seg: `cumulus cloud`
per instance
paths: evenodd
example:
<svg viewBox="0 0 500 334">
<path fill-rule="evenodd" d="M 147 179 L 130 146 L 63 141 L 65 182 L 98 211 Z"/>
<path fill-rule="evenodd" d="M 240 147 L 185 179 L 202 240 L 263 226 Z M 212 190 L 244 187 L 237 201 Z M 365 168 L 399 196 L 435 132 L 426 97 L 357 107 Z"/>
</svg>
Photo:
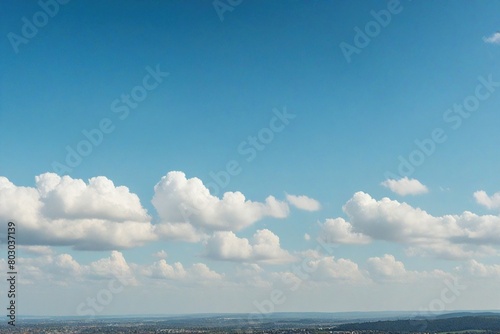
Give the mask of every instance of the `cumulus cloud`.
<svg viewBox="0 0 500 334">
<path fill-rule="evenodd" d="M 318 211 L 321 207 L 320 203 L 316 200 L 303 195 L 301 196 L 286 194 L 286 200 L 291 204 L 297 208 L 302 210 L 309 211 Z"/>
<path fill-rule="evenodd" d="M 156 279 L 163 279 L 176 281 L 193 282 L 201 283 L 201 282 L 221 280 L 224 278 L 224 274 L 220 274 L 210 269 L 206 264 L 198 263 L 193 264 L 189 269 L 185 269 L 181 262 L 176 262 L 172 265 L 168 264 L 164 258 L 150 265 L 144 267 L 142 271 L 144 276 Z"/>
<path fill-rule="evenodd" d="M 19 244 L 36 245 L 61 245 L 72 246 L 78 249 L 104 249 L 127 248 L 141 245 L 156 238 L 153 225 L 149 221 L 150 217 L 142 206 L 137 195 L 130 193 L 128 188 L 122 186 L 116 187 L 111 180 L 104 177 L 91 178 L 88 183 L 68 176 L 61 177 L 52 173 L 46 173 L 36 177 L 36 188 L 16 186 L 5 177 L 0 177 L 0 219 L 7 221 L 12 219 L 23 228 L 23 232 L 18 239 Z"/>
<path fill-rule="evenodd" d="M 294 261 L 294 257 L 280 247 L 279 237 L 267 229 L 256 231 L 251 241 L 246 238 L 240 238 L 230 231 L 223 231 L 215 232 L 206 242 L 205 247 L 207 256 L 214 259 L 220 260 L 244 262 L 259 262 L 272 264 L 283 263 Z"/>
<path fill-rule="evenodd" d="M 458 267 L 458 271 L 469 275 L 470 276 L 482 278 L 493 278 L 497 279 L 500 278 L 500 265 L 496 264 L 487 265 L 479 262 L 475 260 L 469 260 L 464 264 Z"/>
<path fill-rule="evenodd" d="M 394 256 L 386 253 L 383 257 L 372 257 L 367 260 L 368 271 L 370 272 L 371 276 L 377 279 L 382 280 L 401 280 L 407 276 L 407 272 L 404 265 L 401 261 L 397 261 Z"/>
<path fill-rule="evenodd" d="M 500 192 L 497 192 L 490 196 L 484 191 L 480 190 L 482 191 L 477 191 L 473 194 L 475 199 L 477 203 L 489 209 L 500 209 Z"/>
<path fill-rule="evenodd" d="M 428 279 L 438 279 L 440 280 L 454 277 L 451 274 L 438 269 L 427 271 L 412 271 L 406 269 L 404 263 L 398 260 L 392 254 L 386 254 L 381 257 L 371 257 L 366 262 L 367 268 L 370 278 L 379 283 L 411 283 Z"/>
<path fill-rule="evenodd" d="M 18 267 L 22 274 L 20 278 L 20 284 L 31 284 L 43 282 L 52 283 L 59 285 L 82 284 L 86 285 L 117 280 L 126 286 L 134 286 L 145 284 L 145 279 L 153 279 L 175 281 L 185 284 L 206 284 L 213 282 L 224 281 L 225 275 L 212 270 L 205 263 L 195 263 L 188 268 L 179 262 L 168 264 L 164 258 L 150 264 L 144 264 L 140 265 L 127 262 L 122 253 L 118 251 L 112 251 L 108 257 L 104 257 L 87 264 L 80 264 L 69 254 L 59 254 L 41 255 L 29 258 L 19 257 L 17 261 Z M 5 259 L 0 259 L 0 269 L 7 267 Z"/>
<path fill-rule="evenodd" d="M 160 250 L 160 251 L 153 253 L 153 256 L 160 259 L 165 259 L 167 258 L 167 254 L 165 250 Z"/>
<path fill-rule="evenodd" d="M 137 284 L 133 271 L 125 259 L 122 253 L 118 251 L 112 251 L 110 258 L 104 258 L 97 261 L 91 263 L 86 270 L 87 274 L 91 277 L 111 279 L 112 278 L 119 278 L 123 282 L 127 282 L 127 284 Z"/>
<path fill-rule="evenodd" d="M 116 278 L 127 284 L 137 284 L 134 272 L 124 258 L 122 253 L 117 251 L 112 251 L 110 257 L 102 258 L 87 265 L 80 264 L 69 254 L 58 254 L 42 255 L 37 257 L 27 258 L 22 257 L 18 259 L 18 264 L 19 268 L 22 273 L 23 283 L 28 284 L 35 282 L 50 281 L 59 284 L 67 285 L 68 283 L 81 282 L 88 280 L 93 281 L 106 280 Z"/>
<path fill-rule="evenodd" d="M 483 37 L 483 41 L 486 43 L 493 44 L 500 44 L 500 32 L 496 32 L 491 35 L 487 37 Z"/>
<path fill-rule="evenodd" d="M 352 283 L 356 284 L 369 282 L 369 280 L 365 272 L 359 268 L 358 264 L 349 259 L 340 258 L 338 259 L 332 256 L 326 256 L 314 250 L 308 250 L 300 254 L 302 260 L 300 266 L 296 267 L 294 271 L 279 272 L 274 274 L 280 280 L 294 290 L 303 284 L 320 283 L 331 283 L 335 282 Z"/>
<path fill-rule="evenodd" d="M 398 180 L 392 179 L 387 179 L 380 184 L 389 189 L 393 192 L 397 194 L 402 196 L 411 195 L 416 195 L 423 194 L 428 192 L 428 188 L 416 179 L 409 179 L 407 176 Z"/>
<path fill-rule="evenodd" d="M 320 228 L 319 237 L 322 241 L 329 243 L 344 244 L 366 244 L 370 242 L 371 238 L 367 236 L 360 233 L 353 232 L 353 226 L 347 222 L 342 218 L 337 218 L 333 219 L 328 219 L 322 224 L 320 224 Z"/>
<path fill-rule="evenodd" d="M 158 213 L 162 223 L 168 227 L 163 230 L 163 237 L 167 237 L 175 232 L 175 228 L 181 224 L 183 231 L 177 233 L 185 238 L 198 229 L 206 231 L 237 231 L 249 226 L 265 217 L 284 218 L 288 216 L 289 208 L 287 204 L 278 200 L 272 196 L 267 197 L 265 202 L 254 202 L 246 199 L 242 192 L 225 192 L 222 198 L 211 195 L 208 188 L 197 177 L 187 179 L 184 173 L 173 171 L 164 176 L 155 187 L 155 192 L 152 202 Z M 196 228 L 189 232 L 186 223 Z"/>
<path fill-rule="evenodd" d="M 349 281 L 347 282 L 364 281 L 365 277 L 361 271 L 356 263 L 348 259 L 341 258 L 337 260 L 332 256 L 328 257 L 324 257 L 320 259 L 310 261 L 311 270 L 315 270 L 315 275 L 313 275 L 316 279 L 325 280 L 333 279 L 338 280 Z"/>
<path fill-rule="evenodd" d="M 123 186 L 115 187 L 112 181 L 102 176 L 91 178 L 87 185 L 82 179 L 74 179 L 68 176 L 61 177 L 53 173 L 45 173 L 35 178 L 38 191 L 40 195 L 40 200 L 43 205 L 41 210 L 45 217 L 53 219 L 97 219 L 118 222 L 126 221 L 147 222 L 151 220 L 146 211 L 141 205 L 140 201 L 137 195 L 130 193 L 128 188 Z"/>
<path fill-rule="evenodd" d="M 414 254 L 435 256 L 454 259 L 461 258 L 469 258 L 473 256 L 492 252 L 492 247 L 500 243 L 500 217 L 488 215 L 480 216 L 466 211 L 459 215 L 433 216 L 418 208 L 414 208 L 407 204 L 385 198 L 379 201 L 375 200 L 368 194 L 358 191 L 343 207 L 344 211 L 350 218 L 350 224 L 353 230 L 374 239 L 400 243 L 410 246 L 410 252 Z"/>
</svg>

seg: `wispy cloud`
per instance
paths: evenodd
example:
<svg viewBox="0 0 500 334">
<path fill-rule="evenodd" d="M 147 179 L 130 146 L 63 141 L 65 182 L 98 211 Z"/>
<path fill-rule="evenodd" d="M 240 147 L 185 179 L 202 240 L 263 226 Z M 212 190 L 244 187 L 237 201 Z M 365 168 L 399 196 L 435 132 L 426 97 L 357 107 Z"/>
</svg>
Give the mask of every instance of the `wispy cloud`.
<svg viewBox="0 0 500 334">
<path fill-rule="evenodd" d="M 487 37 L 483 37 L 483 41 L 486 43 L 493 44 L 500 44 L 500 32 L 496 32 L 491 35 Z"/>
</svg>

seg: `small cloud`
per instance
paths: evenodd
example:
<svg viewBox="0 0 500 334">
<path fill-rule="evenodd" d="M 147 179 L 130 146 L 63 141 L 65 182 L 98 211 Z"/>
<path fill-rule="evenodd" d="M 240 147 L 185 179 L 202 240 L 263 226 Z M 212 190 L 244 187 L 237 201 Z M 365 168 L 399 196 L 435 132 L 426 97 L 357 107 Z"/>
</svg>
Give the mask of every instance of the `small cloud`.
<svg viewBox="0 0 500 334">
<path fill-rule="evenodd" d="M 486 43 L 493 44 L 500 44 L 500 32 L 496 32 L 494 33 L 488 37 L 483 37 L 483 41 Z"/>
<path fill-rule="evenodd" d="M 311 238 L 309 234 L 306 233 L 304 236 L 304 238 L 306 241 L 310 241 Z"/>
<path fill-rule="evenodd" d="M 353 231 L 353 226 L 342 218 L 337 218 L 335 219 L 326 219 L 325 224 L 318 223 L 320 227 L 320 231 L 319 236 L 320 240 L 328 243 L 341 244 L 366 244 L 370 243 L 371 239 L 367 236 Z"/>
<path fill-rule="evenodd" d="M 398 180 L 392 179 L 388 179 L 382 182 L 381 185 L 389 189 L 393 192 L 397 194 L 402 196 L 411 195 L 416 195 L 423 194 L 428 192 L 428 188 L 416 179 L 409 179 L 407 176 Z"/>
<path fill-rule="evenodd" d="M 164 250 L 160 250 L 160 251 L 153 253 L 153 256 L 160 259 L 165 259 L 167 258 L 167 254 Z"/>
<path fill-rule="evenodd" d="M 474 199 L 475 197 L 477 203 L 489 209 L 500 209 L 500 192 L 498 192 L 490 196 L 484 191 L 480 190 L 482 191 L 476 191 L 474 194 Z"/>
<path fill-rule="evenodd" d="M 292 205 L 298 208 L 299 209 L 309 211 L 318 211 L 321 207 L 320 203 L 316 200 L 303 195 L 301 196 L 286 194 L 286 200 Z"/>
</svg>

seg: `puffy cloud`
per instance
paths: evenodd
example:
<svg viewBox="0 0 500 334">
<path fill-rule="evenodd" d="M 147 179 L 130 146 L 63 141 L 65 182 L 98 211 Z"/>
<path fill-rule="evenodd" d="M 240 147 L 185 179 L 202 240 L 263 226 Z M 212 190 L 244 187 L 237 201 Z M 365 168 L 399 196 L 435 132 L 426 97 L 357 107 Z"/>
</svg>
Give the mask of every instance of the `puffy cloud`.
<svg viewBox="0 0 500 334">
<path fill-rule="evenodd" d="M 168 280 L 200 283 L 204 282 L 221 280 L 224 278 L 224 274 L 220 274 L 210 269 L 206 264 L 200 263 L 194 263 L 187 271 L 180 262 L 176 262 L 172 265 L 168 264 L 164 258 L 152 264 L 143 268 L 142 272 L 145 276 L 156 279 L 164 279 Z"/>
<path fill-rule="evenodd" d="M 336 259 L 332 256 L 326 256 L 314 250 L 308 250 L 299 254 L 302 260 L 300 265 L 295 265 L 292 273 L 291 271 L 276 273 L 273 275 L 277 277 L 283 282 L 293 289 L 297 288 L 304 283 L 308 284 L 315 283 L 331 283 L 335 282 L 352 283 L 356 284 L 370 282 L 365 272 L 359 268 L 358 264 L 349 259 L 340 258 Z"/>
<path fill-rule="evenodd" d="M 165 259 L 167 258 L 167 254 L 165 250 L 160 250 L 160 251 L 153 253 L 153 256 L 160 259 Z"/>
<path fill-rule="evenodd" d="M 206 255 L 214 259 L 230 261 L 253 262 L 259 262 L 272 264 L 283 263 L 294 261 L 294 257 L 280 247 L 279 237 L 269 230 L 264 229 L 256 231 L 251 241 L 246 238 L 239 238 L 233 232 L 227 231 L 223 231 L 215 232 L 206 242 Z"/>
<path fill-rule="evenodd" d="M 459 215 L 447 215 L 435 217 L 418 208 L 414 208 L 407 204 L 385 198 L 377 201 L 367 194 L 362 192 L 358 192 L 342 207 L 349 218 L 353 231 L 366 235 L 374 239 L 401 243 L 410 246 L 410 253 L 423 255 L 424 254 L 453 259 L 470 257 L 479 254 L 492 253 L 492 247 L 500 242 L 500 217 L 491 215 L 479 216 L 467 211 Z"/>
<path fill-rule="evenodd" d="M 334 219 L 326 219 L 325 223 L 320 224 L 319 238 L 325 242 L 329 243 L 346 244 L 368 244 L 371 240 L 369 237 L 360 233 L 353 232 L 353 226 L 347 222 L 342 218 L 336 218 Z"/>
<path fill-rule="evenodd" d="M 318 211 L 321 207 L 320 203 L 316 200 L 303 195 L 301 196 L 286 194 L 286 200 L 291 204 L 299 209 L 309 211 Z"/>
<path fill-rule="evenodd" d="M 491 35 L 487 37 L 483 37 L 483 41 L 486 43 L 495 44 L 500 44 L 500 32 L 496 32 Z"/>
<path fill-rule="evenodd" d="M 203 280 L 220 280 L 224 278 L 224 274 L 220 274 L 210 269 L 206 264 L 202 263 L 194 263 L 190 270 L 190 274 L 195 278 L 199 278 Z"/>
<path fill-rule="evenodd" d="M 401 261 L 397 261 L 394 256 L 386 253 L 383 257 L 372 257 L 367 260 L 368 271 L 370 272 L 371 276 L 377 279 L 382 280 L 390 280 L 388 281 L 401 280 L 407 276 L 407 272 L 404 265 Z"/>
<path fill-rule="evenodd" d="M 129 284 L 137 284 L 133 271 L 125 259 L 122 253 L 118 251 L 112 251 L 110 257 L 101 259 L 97 261 L 91 263 L 86 270 L 89 276 L 99 278 L 119 278 L 121 282 L 126 282 Z"/>
<path fill-rule="evenodd" d="M 328 257 L 324 257 L 320 259 L 310 261 L 310 265 L 311 269 L 315 271 L 314 278 L 322 280 L 331 280 L 329 279 L 340 280 L 350 282 L 363 281 L 366 279 L 364 275 L 361 271 L 356 263 L 348 259 L 341 258 L 337 260 L 332 256 Z"/>
<path fill-rule="evenodd" d="M 176 262 L 172 265 L 168 264 L 165 259 L 162 259 L 157 262 L 153 263 L 152 265 L 145 269 L 144 274 L 147 276 L 154 278 L 170 279 L 175 280 L 184 278 L 187 274 L 183 266 L 180 262 Z"/>
<path fill-rule="evenodd" d="M 416 179 L 409 179 L 407 176 L 398 180 L 392 179 L 387 179 L 380 184 L 389 189 L 393 192 L 397 194 L 402 196 L 411 195 L 416 195 L 423 194 L 428 192 L 428 188 Z"/>
<path fill-rule="evenodd" d="M 311 238 L 309 234 L 307 233 L 305 233 L 304 236 L 304 240 L 306 241 L 310 241 Z"/>
<path fill-rule="evenodd" d="M 435 279 L 441 280 L 446 278 L 448 279 L 454 276 L 441 270 L 421 271 L 411 271 L 406 269 L 402 261 L 398 261 L 392 254 L 386 254 L 382 257 L 372 257 L 367 260 L 367 270 L 370 276 L 370 278 L 377 282 L 392 283 L 410 283 L 414 284 L 417 280 L 420 282 L 424 280 Z"/>
<path fill-rule="evenodd" d="M 470 260 L 457 268 L 461 272 L 463 272 L 469 275 L 474 277 L 487 278 L 496 278 L 496 279 L 500 278 L 500 265 L 496 264 L 488 265 L 481 263 L 475 260 Z"/>
<path fill-rule="evenodd" d="M 138 197 L 123 186 L 115 187 L 111 181 L 104 177 L 98 177 L 90 179 L 88 185 L 83 181 L 66 176 L 62 177 L 52 173 L 47 173 L 36 177 L 36 188 L 16 186 L 4 177 L 0 177 L 0 219 L 5 220 L 14 219 L 18 226 L 22 226 L 23 232 L 18 238 L 19 244 L 34 245 L 65 245 L 80 249 L 111 249 L 138 246 L 157 238 L 146 211 L 141 205 Z"/>
<path fill-rule="evenodd" d="M 473 194 L 475 199 L 477 203 L 484 206 L 489 209 L 500 209 L 500 192 L 496 192 L 496 193 L 490 196 L 484 191 L 480 190 L 482 191 L 477 191 Z"/>
<path fill-rule="evenodd" d="M 17 261 L 18 268 L 22 275 L 20 276 L 22 284 L 32 284 L 35 282 L 40 282 L 49 281 L 59 285 L 66 285 L 70 282 L 81 281 L 86 272 L 85 268 L 76 262 L 70 254 L 61 254 L 57 255 L 49 254 L 30 258 L 19 257 Z"/>
<path fill-rule="evenodd" d="M 45 217 L 52 219 L 96 219 L 119 222 L 124 221 L 149 222 L 150 218 L 146 211 L 141 205 L 140 201 L 137 195 L 130 193 L 128 188 L 123 186 L 115 187 L 112 181 L 102 176 L 91 178 L 87 185 L 82 179 L 74 179 L 68 176 L 61 177 L 53 173 L 45 173 L 35 178 L 38 191 L 40 195 L 40 200 L 43 205 L 41 210 Z"/>
<path fill-rule="evenodd" d="M 172 171 L 165 175 L 155 187 L 155 192 L 152 202 L 158 213 L 163 224 L 169 227 L 163 230 L 162 237 L 168 237 L 177 225 L 189 223 L 195 228 L 210 231 L 238 231 L 267 216 L 278 218 L 287 217 L 289 210 L 288 205 L 284 202 L 279 201 L 272 196 L 267 197 L 264 203 L 247 200 L 241 192 L 225 192 L 222 199 L 210 194 L 209 189 L 197 178 L 187 179 L 184 173 Z M 179 234 L 186 238 L 191 233 L 195 233 L 195 229 L 188 231 L 186 225 L 181 225 L 185 231 Z"/>
</svg>

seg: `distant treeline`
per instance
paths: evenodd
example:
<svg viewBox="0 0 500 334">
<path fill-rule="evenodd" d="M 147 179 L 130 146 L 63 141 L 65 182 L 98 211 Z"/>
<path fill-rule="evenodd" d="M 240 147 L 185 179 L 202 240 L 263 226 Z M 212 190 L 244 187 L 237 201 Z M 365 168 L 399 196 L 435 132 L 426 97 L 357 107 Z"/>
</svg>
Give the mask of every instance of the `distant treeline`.
<svg viewBox="0 0 500 334">
<path fill-rule="evenodd" d="M 400 332 L 447 332 L 473 330 L 486 330 L 500 332 L 500 315 L 490 315 L 486 316 L 467 316 L 442 319 L 414 319 L 387 321 L 379 321 L 359 323 L 344 324 L 335 328 L 335 330 L 344 331 L 366 330 Z"/>
</svg>

